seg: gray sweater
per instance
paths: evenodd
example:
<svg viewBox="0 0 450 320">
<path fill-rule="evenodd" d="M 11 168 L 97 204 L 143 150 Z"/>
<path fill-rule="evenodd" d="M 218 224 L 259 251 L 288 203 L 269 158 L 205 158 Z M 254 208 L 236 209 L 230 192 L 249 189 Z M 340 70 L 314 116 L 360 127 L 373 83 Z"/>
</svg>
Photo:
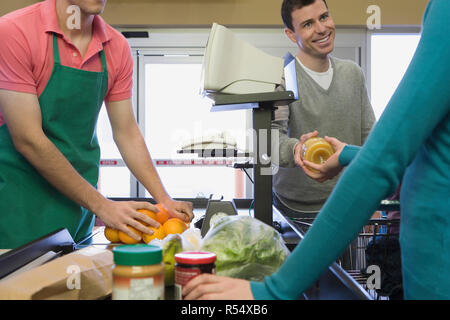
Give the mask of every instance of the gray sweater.
<svg viewBox="0 0 450 320">
<path fill-rule="evenodd" d="M 297 62 L 296 67 L 298 78 L 299 100 L 288 105 L 279 107 L 275 112 L 272 128 L 279 130 L 279 170 L 273 177 L 273 190 L 284 205 L 296 211 L 305 212 L 319 211 L 330 194 L 340 175 L 323 183 L 319 183 L 306 176 L 300 167 L 296 166 L 293 159 L 293 149 L 302 134 L 317 130 L 320 137 L 329 136 L 350 144 L 362 146 L 376 120 L 368 96 L 364 76 L 360 67 L 351 61 L 343 60 L 331 57 L 331 61 L 333 69 L 333 78 L 328 90 L 323 89 L 313 80 Z M 279 90 L 284 90 L 283 83 Z"/>
</svg>

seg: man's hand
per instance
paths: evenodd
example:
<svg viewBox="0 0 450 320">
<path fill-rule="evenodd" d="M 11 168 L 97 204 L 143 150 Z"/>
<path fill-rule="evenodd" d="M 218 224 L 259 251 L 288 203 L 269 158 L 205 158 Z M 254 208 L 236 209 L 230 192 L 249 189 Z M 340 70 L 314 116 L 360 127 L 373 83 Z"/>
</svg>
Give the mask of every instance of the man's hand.
<svg viewBox="0 0 450 320">
<path fill-rule="evenodd" d="M 180 201 L 176 201 L 172 199 L 168 199 L 168 200 L 162 202 L 162 204 L 168 211 L 170 216 L 173 217 L 178 218 L 188 223 L 190 223 L 194 217 L 193 210 L 193 204 L 190 202 Z"/>
<path fill-rule="evenodd" d="M 153 234 L 153 231 L 141 223 L 143 222 L 156 228 L 159 228 L 159 223 L 146 215 L 137 211 L 139 209 L 147 209 L 154 212 L 158 212 L 159 211 L 157 207 L 145 201 L 114 201 L 106 199 L 100 207 L 94 213 L 109 227 L 122 231 L 137 241 L 141 239 L 138 235 L 128 228 L 127 226 L 131 226 L 140 231 L 147 234 Z"/>
<path fill-rule="evenodd" d="M 250 282 L 246 280 L 238 279 L 210 274 L 202 274 L 190 280 L 183 288 L 182 294 L 185 300 L 254 300 L 250 287 Z"/>
<path fill-rule="evenodd" d="M 335 138 L 325 136 L 324 139 L 331 144 L 335 152 L 334 154 L 323 163 L 319 165 L 302 159 L 302 161 L 300 165 L 306 175 L 315 180 L 321 183 L 325 181 L 333 178 L 340 173 L 343 167 L 339 163 L 339 156 L 346 143 L 344 143 Z M 316 172 L 312 171 L 311 169 L 318 171 Z"/>
</svg>

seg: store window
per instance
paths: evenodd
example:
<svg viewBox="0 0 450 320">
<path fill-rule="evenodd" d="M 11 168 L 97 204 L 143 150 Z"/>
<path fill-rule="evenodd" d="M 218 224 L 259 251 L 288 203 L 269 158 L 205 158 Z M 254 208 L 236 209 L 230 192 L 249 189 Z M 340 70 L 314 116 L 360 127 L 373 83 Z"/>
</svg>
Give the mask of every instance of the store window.
<svg viewBox="0 0 450 320">
<path fill-rule="evenodd" d="M 371 101 L 377 120 L 379 118 L 399 84 L 410 63 L 420 39 L 420 34 L 372 34 L 371 37 Z"/>
<path fill-rule="evenodd" d="M 222 196 L 230 200 L 237 196 L 235 188 L 236 179 L 242 177 L 229 164 L 227 159 L 214 163 L 213 159 L 199 158 L 196 154 L 179 152 L 182 146 L 194 138 L 216 135 L 226 131 L 236 139 L 238 147 L 244 148 L 246 140 L 246 111 L 220 112 L 211 112 L 211 102 L 199 94 L 202 56 L 162 56 L 148 55 L 144 58 L 145 70 L 145 139 L 152 156 L 157 163 L 157 170 L 167 190 L 172 197 L 208 197 L 212 194 Z M 173 160 L 192 160 L 204 160 L 210 164 L 204 165 L 192 164 L 188 161 L 181 162 Z M 146 192 L 146 197 L 151 196 Z"/>
<path fill-rule="evenodd" d="M 105 104 L 103 104 L 99 116 L 97 127 L 97 135 L 101 149 L 101 161 L 98 186 L 99 191 L 106 197 L 131 197 L 130 183 L 131 175 L 128 169 L 123 162 L 119 151 L 113 139 L 111 127 L 106 110 Z"/>
</svg>

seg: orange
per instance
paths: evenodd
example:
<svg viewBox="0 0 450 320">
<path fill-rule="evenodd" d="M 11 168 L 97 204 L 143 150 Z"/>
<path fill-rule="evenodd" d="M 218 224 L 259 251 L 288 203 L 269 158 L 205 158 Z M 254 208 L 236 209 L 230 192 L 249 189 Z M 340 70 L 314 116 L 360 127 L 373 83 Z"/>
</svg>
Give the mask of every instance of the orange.
<svg viewBox="0 0 450 320">
<path fill-rule="evenodd" d="M 156 220 L 156 213 L 147 209 L 138 209 L 137 211 L 146 215 L 151 218 L 151 219 Z M 143 222 L 144 221 L 139 221 L 146 226 L 148 226 L 148 224 Z"/>
<path fill-rule="evenodd" d="M 138 240 L 136 240 L 132 238 L 122 231 L 119 231 L 118 234 L 120 241 L 125 244 L 135 244 L 141 242 Z M 126 226 L 132 231 L 140 236 L 142 236 L 142 233 L 133 227 L 129 226 Z"/>
<path fill-rule="evenodd" d="M 187 228 L 186 224 L 180 219 L 178 218 L 171 218 L 167 220 L 163 225 L 164 230 L 167 235 L 170 234 L 180 234 L 184 232 Z"/>
<path fill-rule="evenodd" d="M 154 233 L 152 234 L 145 234 L 145 232 L 142 236 L 143 241 L 148 244 L 150 241 L 156 238 L 162 240 L 164 237 L 165 239 L 166 234 L 164 230 L 162 225 L 161 224 L 159 228 L 155 228 L 151 226 L 148 227 L 154 231 Z"/>
<path fill-rule="evenodd" d="M 162 206 L 163 205 L 159 203 L 157 204 L 156 205 L 157 208 L 158 206 L 159 212 L 156 213 L 156 220 L 161 224 L 163 224 L 170 218 L 168 210 Z"/>
<path fill-rule="evenodd" d="M 112 228 L 106 227 L 105 226 L 104 234 L 106 238 L 107 239 L 112 242 L 115 243 L 120 242 L 119 236 L 118 234 L 118 230 Z"/>
</svg>

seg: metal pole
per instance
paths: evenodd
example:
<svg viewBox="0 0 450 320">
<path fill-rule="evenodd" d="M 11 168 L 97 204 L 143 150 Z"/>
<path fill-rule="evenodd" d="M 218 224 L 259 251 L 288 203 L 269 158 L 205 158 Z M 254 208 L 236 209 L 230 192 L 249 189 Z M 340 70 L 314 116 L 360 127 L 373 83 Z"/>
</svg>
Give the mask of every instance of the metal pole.
<svg viewBox="0 0 450 320">
<path fill-rule="evenodd" d="M 260 108 L 253 109 L 253 128 L 255 131 L 255 137 L 254 146 L 255 150 L 254 155 L 254 217 L 271 226 L 273 222 L 272 211 L 272 191 L 271 146 L 271 125 L 273 105 L 271 103 L 267 104 L 260 103 Z"/>
</svg>

